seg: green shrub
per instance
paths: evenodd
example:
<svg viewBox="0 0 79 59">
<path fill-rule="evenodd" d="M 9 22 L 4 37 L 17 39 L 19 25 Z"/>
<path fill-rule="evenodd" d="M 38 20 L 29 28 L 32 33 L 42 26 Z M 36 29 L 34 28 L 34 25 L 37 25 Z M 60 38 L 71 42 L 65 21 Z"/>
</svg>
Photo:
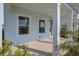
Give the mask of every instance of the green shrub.
<svg viewBox="0 0 79 59">
<path fill-rule="evenodd" d="M 27 46 L 23 44 L 24 45 L 19 46 L 20 49 L 24 49 L 25 50 L 29 48 Z"/>
<path fill-rule="evenodd" d="M 20 45 L 15 53 L 16 56 L 31 56 L 31 54 L 27 51 L 28 49 L 29 48 L 25 45 L 21 45 L 21 47 Z"/>
<path fill-rule="evenodd" d="M 71 32 L 71 35 L 74 36 L 74 40 L 69 42 L 66 42 L 60 45 L 60 46 L 63 50 L 64 49 L 70 50 L 64 55 L 69 56 L 67 55 L 72 56 L 79 56 L 79 31 L 75 31 Z"/>
<path fill-rule="evenodd" d="M 29 52 L 17 50 L 15 53 L 15 56 L 31 56 L 31 54 Z"/>
<path fill-rule="evenodd" d="M 2 53 L 2 49 L 0 47 L 0 56 Z"/>
<path fill-rule="evenodd" d="M 11 55 L 11 50 L 10 46 L 14 44 L 8 40 L 3 40 L 2 43 L 2 48 L 0 50 L 0 55 L 5 55 L 8 51 L 8 55 Z"/>
<path fill-rule="evenodd" d="M 13 46 L 13 42 L 11 42 L 7 40 L 3 40 L 2 44 L 3 44 L 2 48 L 0 50 L 0 55 L 1 55 L 5 56 L 3 55 L 10 56 L 12 55 L 11 46 L 12 44 Z M 21 45 L 21 47 L 20 45 L 15 53 L 15 56 L 31 56 L 31 54 L 27 51 L 28 49 L 29 48 L 25 45 Z"/>
<path fill-rule="evenodd" d="M 60 36 L 64 38 L 68 38 L 68 33 L 69 35 L 67 25 L 65 23 L 61 28 L 60 32 Z"/>
<path fill-rule="evenodd" d="M 2 51 L 4 55 L 7 51 L 11 50 L 10 49 L 10 41 L 6 40 L 4 40 L 3 43 Z"/>
<path fill-rule="evenodd" d="M 16 56 L 23 56 L 23 51 L 17 50 L 15 53 Z"/>
<path fill-rule="evenodd" d="M 75 34 L 72 36 L 74 36 L 74 40 L 78 42 L 79 42 L 79 31 L 75 31 Z"/>
</svg>

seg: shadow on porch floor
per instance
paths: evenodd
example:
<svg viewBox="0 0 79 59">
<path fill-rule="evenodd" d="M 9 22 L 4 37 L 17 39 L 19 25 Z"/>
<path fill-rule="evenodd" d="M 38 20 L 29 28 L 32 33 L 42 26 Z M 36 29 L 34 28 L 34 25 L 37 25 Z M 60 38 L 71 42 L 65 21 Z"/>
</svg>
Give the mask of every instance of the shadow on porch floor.
<svg viewBox="0 0 79 59">
<path fill-rule="evenodd" d="M 39 50 L 31 48 L 28 48 L 31 53 L 33 53 L 33 55 L 34 55 L 37 56 L 35 55 L 40 56 L 52 56 L 52 53 Z M 37 53 L 37 54 L 36 55 L 36 53 Z"/>
</svg>

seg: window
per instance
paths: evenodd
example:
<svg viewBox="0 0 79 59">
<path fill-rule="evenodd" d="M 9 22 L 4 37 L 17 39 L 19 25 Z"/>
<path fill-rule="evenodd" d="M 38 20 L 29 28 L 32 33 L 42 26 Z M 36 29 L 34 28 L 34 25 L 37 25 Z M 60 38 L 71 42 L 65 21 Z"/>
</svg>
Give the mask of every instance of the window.
<svg viewBox="0 0 79 59">
<path fill-rule="evenodd" d="M 27 17 L 19 16 L 19 34 L 28 34 L 29 32 L 29 18 Z"/>
<path fill-rule="evenodd" d="M 45 20 L 39 20 L 39 33 L 44 33 L 45 31 Z"/>
<path fill-rule="evenodd" d="M 52 32 L 52 20 L 50 20 L 50 25 L 49 32 Z"/>
<path fill-rule="evenodd" d="M 51 34 L 52 36 L 52 20 L 50 20 L 50 24 L 49 31 Z"/>
</svg>

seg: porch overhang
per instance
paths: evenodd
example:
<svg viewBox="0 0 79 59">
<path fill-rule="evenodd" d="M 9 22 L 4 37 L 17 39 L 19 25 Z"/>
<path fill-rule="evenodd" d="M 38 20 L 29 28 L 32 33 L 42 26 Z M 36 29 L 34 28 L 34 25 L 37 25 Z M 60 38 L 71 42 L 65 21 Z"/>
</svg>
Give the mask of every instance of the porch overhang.
<svg viewBox="0 0 79 59">
<path fill-rule="evenodd" d="M 37 13 L 48 16 L 49 17 L 54 17 L 52 15 L 54 10 L 55 10 L 56 3 L 34 3 L 36 4 L 32 3 L 23 4 L 25 3 L 20 3 L 18 4 L 14 3 L 10 5 L 10 9 L 13 10 L 15 7 L 18 8 L 16 7 L 23 9 L 23 10 L 27 10 Z M 61 14 L 60 15 L 61 17 L 66 15 L 71 11 L 68 7 L 67 9 L 68 6 L 63 6 L 66 4 L 62 3 L 60 7 L 62 9 L 60 10 Z M 13 9 L 12 9 L 12 8 L 13 8 Z"/>
<path fill-rule="evenodd" d="M 69 6 L 77 13 L 79 13 L 79 3 L 68 3 Z"/>
</svg>

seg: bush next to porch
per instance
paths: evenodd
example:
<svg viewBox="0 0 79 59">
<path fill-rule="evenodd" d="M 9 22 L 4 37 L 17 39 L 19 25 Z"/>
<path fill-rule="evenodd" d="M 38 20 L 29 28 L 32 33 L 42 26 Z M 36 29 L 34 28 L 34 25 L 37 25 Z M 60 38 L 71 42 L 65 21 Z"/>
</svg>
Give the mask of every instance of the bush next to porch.
<svg viewBox="0 0 79 59">
<path fill-rule="evenodd" d="M 17 51 L 15 51 L 15 52 L 11 49 L 12 47 L 11 47 L 13 45 L 13 42 L 10 42 L 9 40 L 3 40 L 2 44 L 3 44 L 2 48 L 0 49 L 0 55 L 2 55 L 2 56 L 12 56 L 12 55 L 15 55 L 15 56 L 30 56 L 31 54 L 27 50 L 29 48 L 26 45 L 21 45 L 21 46 L 17 47 Z M 12 51 L 14 52 L 14 54 L 12 54 Z M 14 48 L 14 47 L 13 48 Z"/>
<path fill-rule="evenodd" d="M 66 24 L 64 24 L 61 28 L 60 32 L 60 36 L 64 38 L 68 38 L 68 36 L 69 32 Z"/>
<path fill-rule="evenodd" d="M 27 51 L 28 49 L 29 48 L 25 45 L 21 45 L 21 47 L 20 45 L 15 53 L 16 56 L 31 56 L 33 54 L 31 54 Z"/>
<path fill-rule="evenodd" d="M 11 51 L 10 47 L 13 43 L 8 40 L 3 40 L 2 43 L 2 48 L 0 50 L 0 55 L 8 55 L 12 52 Z"/>
<path fill-rule="evenodd" d="M 69 56 L 79 56 L 79 31 L 74 31 L 70 34 L 73 36 L 74 36 L 74 40 L 69 42 L 66 42 L 60 45 L 62 46 L 59 46 L 63 49 L 65 49 L 69 51 L 64 55 Z"/>
</svg>

